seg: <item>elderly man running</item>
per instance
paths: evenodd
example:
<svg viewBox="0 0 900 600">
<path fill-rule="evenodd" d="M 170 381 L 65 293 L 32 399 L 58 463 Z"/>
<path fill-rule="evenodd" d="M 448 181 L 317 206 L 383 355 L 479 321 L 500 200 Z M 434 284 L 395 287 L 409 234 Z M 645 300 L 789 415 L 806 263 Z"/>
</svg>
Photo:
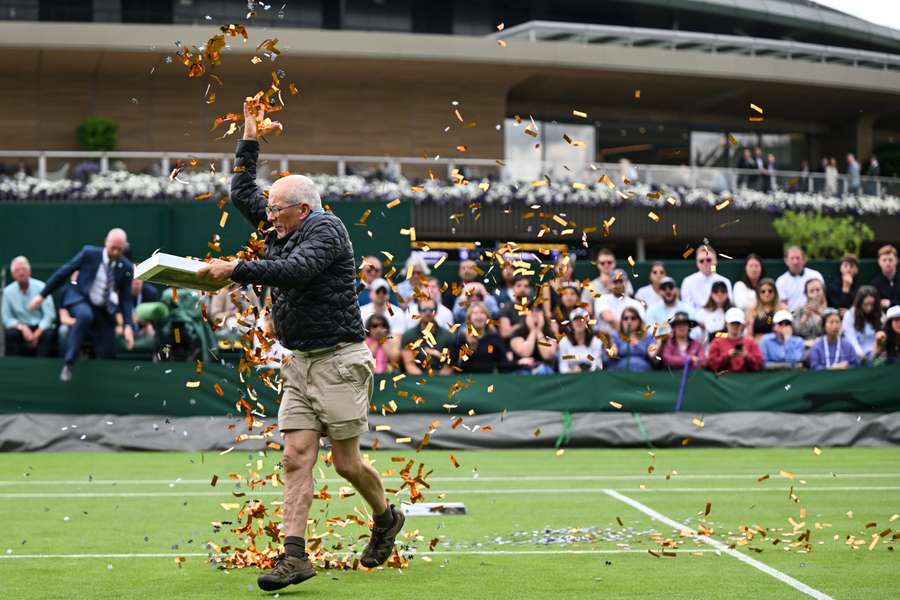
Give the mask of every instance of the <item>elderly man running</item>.
<svg viewBox="0 0 900 600">
<path fill-rule="evenodd" d="M 259 147 L 256 120 L 251 107 L 244 105 L 245 128 L 243 138 L 238 144 L 231 194 L 232 202 L 254 226 L 266 220 L 275 230 L 266 237 L 265 258 L 258 261 L 214 260 L 202 270 L 208 277 L 220 280 L 230 277 L 235 283 L 271 285 L 276 337 L 294 354 L 282 369 L 283 391 L 278 418 L 285 445 L 283 460 L 285 471 L 284 509 L 285 549 L 272 570 L 258 578 L 259 587 L 269 592 L 311 578 L 316 574 L 305 551 L 304 536 L 313 495 L 312 469 L 316 460 L 320 436 L 327 435 L 331 439 L 333 463 L 337 472 L 357 489 L 372 509 L 374 524 L 368 544 L 362 552 L 361 565 L 372 568 L 387 562 L 405 519 L 402 513 L 387 502 L 379 473 L 361 457 L 358 436 L 368 431 L 367 413 L 373 390 L 374 359 L 364 342 L 365 335 L 355 288 L 356 271 L 353 249 L 347 229 L 339 218 L 323 211 L 319 195 L 312 180 L 296 174 L 284 177 L 273 183 L 267 200 L 255 183 Z"/>
</svg>

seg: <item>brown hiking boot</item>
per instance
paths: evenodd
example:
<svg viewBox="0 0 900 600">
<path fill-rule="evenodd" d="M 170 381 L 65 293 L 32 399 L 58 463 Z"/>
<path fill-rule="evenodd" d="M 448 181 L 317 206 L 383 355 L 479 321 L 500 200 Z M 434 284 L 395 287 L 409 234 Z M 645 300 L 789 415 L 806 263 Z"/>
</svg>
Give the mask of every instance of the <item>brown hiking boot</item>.
<svg viewBox="0 0 900 600">
<path fill-rule="evenodd" d="M 280 554 L 275 559 L 275 565 L 272 570 L 258 577 L 258 586 L 265 591 L 275 591 L 292 584 L 298 584 L 315 576 L 316 572 L 309 560 L 308 555 L 304 555 L 302 558 Z"/>
<path fill-rule="evenodd" d="M 374 568 L 383 564 L 389 559 L 393 550 L 396 536 L 400 533 L 405 522 L 405 516 L 392 505 L 390 505 L 390 509 L 394 517 L 394 521 L 391 527 L 383 529 L 374 526 L 371 530 L 371 536 L 369 542 L 363 551 L 360 563 L 367 568 Z"/>
</svg>

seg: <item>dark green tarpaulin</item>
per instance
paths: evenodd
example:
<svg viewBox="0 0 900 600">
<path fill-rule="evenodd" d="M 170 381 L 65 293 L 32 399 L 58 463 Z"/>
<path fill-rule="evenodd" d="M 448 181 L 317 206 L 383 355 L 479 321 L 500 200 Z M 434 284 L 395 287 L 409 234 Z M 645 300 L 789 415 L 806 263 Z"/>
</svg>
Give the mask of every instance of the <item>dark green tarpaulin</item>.
<svg viewBox="0 0 900 600">
<path fill-rule="evenodd" d="M 58 382 L 59 360 L 9 357 L 0 360 L 0 413 L 129 414 L 196 416 L 236 414 L 235 403 L 244 389 L 234 369 L 210 362 L 205 365 L 198 388 L 186 388 L 186 382 L 199 380 L 192 364 L 119 361 L 82 361 L 76 365 L 74 382 L 66 385 Z M 436 377 L 420 385 L 415 377 L 407 377 L 395 383 L 388 377 L 383 393 L 376 390 L 374 402 L 378 408 L 394 399 L 401 413 L 440 413 L 444 404 L 458 404 L 457 413 L 473 408 L 478 414 L 525 410 L 591 412 L 616 410 L 609 402 L 620 403 L 622 411 L 648 413 L 670 412 L 674 408 L 680 373 L 617 373 L 607 371 L 575 375 L 528 376 L 506 375 L 467 375 Z M 739 411 L 828 412 L 890 412 L 900 410 L 900 365 L 841 372 L 783 372 L 716 375 L 703 371 L 690 374 L 683 407 L 685 412 L 708 413 Z M 269 414 L 275 414 L 275 393 L 254 378 L 254 386 Z M 462 387 L 451 399 L 447 394 L 456 382 Z M 218 382 L 225 393 L 220 397 L 213 387 Z"/>
</svg>

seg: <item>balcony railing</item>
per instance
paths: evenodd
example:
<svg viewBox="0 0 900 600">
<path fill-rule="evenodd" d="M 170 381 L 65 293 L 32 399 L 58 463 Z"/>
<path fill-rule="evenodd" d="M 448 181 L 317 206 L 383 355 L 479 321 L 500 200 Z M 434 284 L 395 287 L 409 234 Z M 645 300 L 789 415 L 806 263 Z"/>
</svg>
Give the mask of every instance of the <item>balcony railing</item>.
<svg viewBox="0 0 900 600">
<path fill-rule="evenodd" d="M 772 58 L 784 60 L 834 64 L 885 70 L 900 70 L 900 56 L 892 54 L 832 46 L 745 36 L 724 35 L 687 31 L 541 21 L 531 21 L 488 35 L 491 39 L 565 42 L 584 44 L 666 49 L 672 51 L 684 51 Z"/>
</svg>

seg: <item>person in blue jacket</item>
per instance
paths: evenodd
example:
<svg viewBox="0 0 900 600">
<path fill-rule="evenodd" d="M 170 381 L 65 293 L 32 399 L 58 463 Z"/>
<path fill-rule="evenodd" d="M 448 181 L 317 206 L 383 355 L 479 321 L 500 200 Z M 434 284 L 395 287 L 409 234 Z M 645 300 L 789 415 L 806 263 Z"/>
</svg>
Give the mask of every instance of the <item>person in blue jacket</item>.
<svg viewBox="0 0 900 600">
<path fill-rule="evenodd" d="M 803 339 L 798 336 L 793 335 L 793 316 L 788 310 L 778 310 L 773 317 L 773 332 L 763 336 L 760 343 L 760 348 L 764 361 L 764 368 L 768 370 L 785 369 L 793 369 L 801 367 L 803 362 L 805 346 Z"/>
<path fill-rule="evenodd" d="M 809 359 L 809 367 L 813 370 L 824 370 L 858 368 L 859 364 L 859 358 L 852 345 L 844 337 L 842 333 L 842 317 L 837 309 L 826 309 L 823 318 L 823 325 L 825 334 L 814 343 L 810 350 Z"/>
<path fill-rule="evenodd" d="M 116 227 L 107 234 L 104 247 L 87 245 L 72 259 L 60 268 L 50 277 L 41 293 L 34 297 L 31 304 L 36 307 L 59 287 L 68 282 L 72 272 L 79 271 L 77 283 L 70 287 L 61 304 L 76 320 L 68 335 L 60 380 L 68 383 L 72 378 L 72 368 L 83 343 L 89 335 L 97 358 L 114 358 L 116 349 L 116 314 L 121 312 L 124 322 L 123 336 L 128 349 L 133 348 L 132 309 L 132 293 L 133 263 L 122 255 L 128 245 L 126 231 Z"/>
</svg>

